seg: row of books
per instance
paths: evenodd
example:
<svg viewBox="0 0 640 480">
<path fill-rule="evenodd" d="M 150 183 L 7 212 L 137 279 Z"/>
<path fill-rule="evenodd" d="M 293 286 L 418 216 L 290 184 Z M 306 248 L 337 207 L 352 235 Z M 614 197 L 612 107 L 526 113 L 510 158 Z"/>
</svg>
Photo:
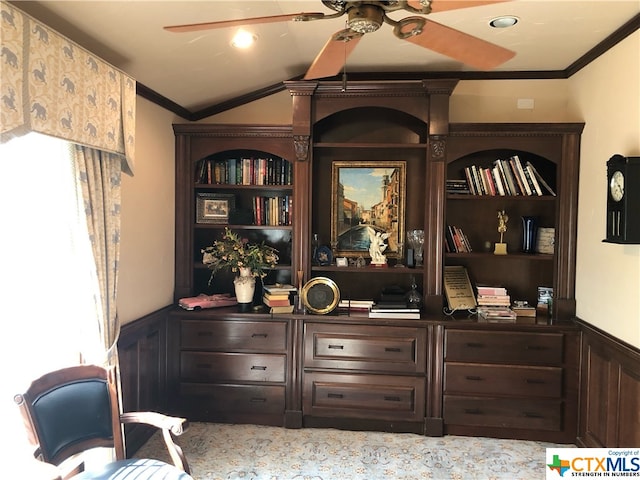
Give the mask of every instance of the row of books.
<svg viewBox="0 0 640 480">
<path fill-rule="evenodd" d="M 457 253 L 467 253 L 472 252 L 472 247 L 466 235 L 461 228 L 451 225 L 447 225 L 445 232 L 445 248 L 446 252 Z"/>
<path fill-rule="evenodd" d="M 253 197 L 253 208 L 254 224 L 261 226 L 292 226 L 293 199 L 291 195 L 285 195 L 272 197 L 260 196 Z"/>
<path fill-rule="evenodd" d="M 469 193 L 474 195 L 507 196 L 514 195 L 531 196 L 541 196 L 547 193 L 555 197 L 556 193 L 540 174 L 536 168 L 528 161 L 523 165 L 518 156 L 515 155 L 505 160 L 499 159 L 494 161 L 492 167 L 484 168 L 475 164 L 464 168 L 464 172 Z M 448 191 L 452 190 L 454 185 L 449 183 Z M 461 189 L 460 193 L 464 193 Z"/>
<path fill-rule="evenodd" d="M 293 167 L 291 163 L 279 157 L 260 158 L 247 157 L 236 159 L 202 159 L 196 167 L 196 183 L 203 184 L 260 185 L 291 185 L 293 178 Z"/>
</svg>

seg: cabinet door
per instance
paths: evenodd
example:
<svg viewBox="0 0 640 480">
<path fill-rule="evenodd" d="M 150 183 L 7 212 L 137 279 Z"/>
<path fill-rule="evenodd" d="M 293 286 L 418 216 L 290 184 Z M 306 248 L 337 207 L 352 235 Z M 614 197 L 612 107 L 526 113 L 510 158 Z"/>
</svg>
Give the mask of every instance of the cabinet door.
<svg viewBox="0 0 640 480">
<path fill-rule="evenodd" d="M 284 352 L 286 348 L 286 322 L 280 322 L 220 321 L 181 320 L 181 348 L 187 349 L 236 351 L 275 352 Z"/>
<path fill-rule="evenodd" d="M 545 401 L 525 399 L 480 397 L 445 395 L 444 400 L 444 420 L 447 425 L 458 425 L 488 427 L 515 428 L 560 431 L 562 427 L 562 402 L 558 400 L 549 400 Z"/>
<path fill-rule="evenodd" d="M 445 394 L 457 393 L 462 394 L 479 394 L 529 397 L 562 398 L 562 369 L 557 367 L 508 366 L 502 365 L 472 364 L 465 364 L 446 362 L 444 373 L 444 388 Z"/>
<path fill-rule="evenodd" d="M 348 370 L 362 370 L 383 372 L 424 373 L 426 368 L 426 329 L 422 328 L 324 324 L 308 323 L 305 327 L 305 368 L 326 368 Z"/>
<path fill-rule="evenodd" d="M 445 361 L 496 363 L 503 363 L 533 365 L 561 365 L 563 358 L 563 347 L 564 335 L 560 333 L 469 331 L 447 329 L 445 333 Z"/>
<path fill-rule="evenodd" d="M 181 352 L 181 381 L 206 383 L 227 381 L 236 382 L 285 382 L 285 375 L 286 355 L 226 353 Z"/>
<path fill-rule="evenodd" d="M 403 421 L 420 421 L 424 420 L 425 400 L 425 378 L 383 375 L 347 374 L 313 372 L 304 374 L 303 399 L 303 415 L 357 418 L 368 418 Z"/>
</svg>

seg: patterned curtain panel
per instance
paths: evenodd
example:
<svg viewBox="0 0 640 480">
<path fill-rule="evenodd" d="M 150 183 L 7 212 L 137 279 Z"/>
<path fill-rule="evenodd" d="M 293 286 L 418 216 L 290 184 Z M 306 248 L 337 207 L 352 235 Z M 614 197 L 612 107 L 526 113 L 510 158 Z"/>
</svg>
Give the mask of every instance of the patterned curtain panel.
<svg viewBox="0 0 640 480">
<path fill-rule="evenodd" d="M 124 170 L 132 175 L 135 155 L 135 125 L 136 85 L 133 79 L 15 7 L 1 1 L 0 72 L 1 76 L 0 119 L 2 141 L 33 131 L 49 135 L 122 156 Z"/>
</svg>

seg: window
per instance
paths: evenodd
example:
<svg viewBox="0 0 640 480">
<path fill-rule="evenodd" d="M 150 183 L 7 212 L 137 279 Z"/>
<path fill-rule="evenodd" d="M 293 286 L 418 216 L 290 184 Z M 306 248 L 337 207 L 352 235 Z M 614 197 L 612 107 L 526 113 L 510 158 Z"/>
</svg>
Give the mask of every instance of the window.
<svg viewBox="0 0 640 480">
<path fill-rule="evenodd" d="M 81 194 L 76 186 L 74 168 L 70 145 L 65 141 L 33 133 L 0 145 L 0 217 L 2 224 L 0 247 L 0 308 L 3 327 L 1 354 L 3 380 L 0 385 L 3 400 L 0 409 L 3 418 L 19 419 L 18 411 L 12 400 L 13 395 L 24 390 L 30 381 L 46 371 L 79 363 L 81 353 L 90 362 L 92 352 L 100 352 L 95 300 L 99 296 L 92 253 L 87 231 Z M 22 438 L 23 434 L 16 432 L 16 438 Z"/>
</svg>

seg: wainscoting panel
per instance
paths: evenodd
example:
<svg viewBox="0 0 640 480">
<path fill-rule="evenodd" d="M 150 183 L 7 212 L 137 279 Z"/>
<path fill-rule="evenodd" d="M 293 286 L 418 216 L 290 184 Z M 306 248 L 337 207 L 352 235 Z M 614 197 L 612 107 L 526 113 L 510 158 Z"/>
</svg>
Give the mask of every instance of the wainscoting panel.
<svg viewBox="0 0 640 480">
<path fill-rule="evenodd" d="M 579 322 L 583 332 L 582 349 L 582 374 L 578 446 L 597 448 L 608 447 L 640 447 L 640 351 L 612 337 L 606 333 L 584 322 Z"/>
<path fill-rule="evenodd" d="M 118 345 L 124 412 L 133 411 L 166 411 L 166 334 L 167 308 L 152 313 L 122 327 Z M 127 425 L 125 429 L 128 452 L 134 452 L 147 441 L 155 429 L 144 425 Z"/>
</svg>

